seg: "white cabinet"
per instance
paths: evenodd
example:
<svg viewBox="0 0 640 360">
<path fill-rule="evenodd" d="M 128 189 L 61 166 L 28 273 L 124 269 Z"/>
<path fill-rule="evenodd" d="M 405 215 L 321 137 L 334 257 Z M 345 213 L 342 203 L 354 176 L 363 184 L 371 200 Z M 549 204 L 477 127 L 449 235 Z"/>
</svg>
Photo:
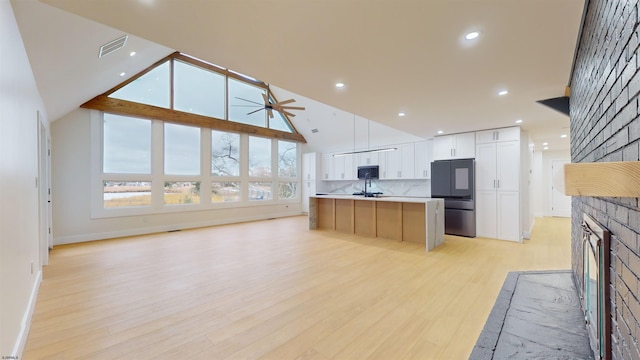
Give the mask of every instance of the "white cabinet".
<svg viewBox="0 0 640 360">
<path fill-rule="evenodd" d="M 315 181 L 317 176 L 321 173 L 320 166 L 319 166 L 321 162 L 318 158 L 318 153 L 304 153 L 302 156 L 302 181 Z"/>
<path fill-rule="evenodd" d="M 433 150 L 433 156 L 434 160 L 458 159 L 471 158 L 475 158 L 475 133 L 471 132 L 469 133 L 465 133 L 443 136 L 434 137 Z"/>
<path fill-rule="evenodd" d="M 520 140 L 520 127 L 510 127 L 506 128 L 488 130 L 480 131 L 476 132 L 476 144 L 480 144 L 496 142 L 509 141 L 515 141 Z"/>
<path fill-rule="evenodd" d="M 477 236 L 516 241 L 520 241 L 520 184 L 520 140 L 500 142 L 497 140 L 478 144 L 476 151 L 476 212 Z"/>
<path fill-rule="evenodd" d="M 323 153 L 321 156 L 321 174 L 320 178 L 317 178 L 317 180 L 331 180 L 330 177 L 333 170 L 332 167 L 333 167 L 332 158 L 332 154 L 328 153 Z"/>
<path fill-rule="evenodd" d="M 415 178 L 415 147 L 414 143 L 405 144 L 391 145 L 396 148 L 396 150 L 383 152 L 379 153 L 380 167 L 380 179 L 411 179 Z"/>
<path fill-rule="evenodd" d="M 433 159 L 433 140 L 426 140 L 426 141 L 415 142 L 415 179 L 430 179 L 430 164 Z"/>
<path fill-rule="evenodd" d="M 301 193 L 302 199 L 302 211 L 308 214 L 309 210 L 309 197 L 311 196 L 315 196 L 317 192 L 316 181 L 303 181 L 302 184 L 302 189 Z"/>
<path fill-rule="evenodd" d="M 379 165 L 379 153 L 377 152 L 365 152 L 361 153 L 357 153 L 357 166 L 362 166 Z"/>
<path fill-rule="evenodd" d="M 356 166 L 354 163 L 354 154 L 330 153 L 324 153 L 321 157 L 321 172 L 322 176 L 319 180 L 352 180 L 356 179 L 357 172 L 356 171 Z"/>
</svg>

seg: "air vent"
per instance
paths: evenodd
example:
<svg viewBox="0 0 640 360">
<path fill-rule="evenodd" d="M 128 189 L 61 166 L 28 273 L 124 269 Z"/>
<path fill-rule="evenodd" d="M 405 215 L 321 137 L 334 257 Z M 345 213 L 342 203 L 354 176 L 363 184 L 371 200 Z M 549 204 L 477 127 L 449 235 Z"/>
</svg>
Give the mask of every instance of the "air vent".
<svg viewBox="0 0 640 360">
<path fill-rule="evenodd" d="M 128 38 L 128 35 L 123 35 L 123 36 L 108 43 L 100 47 L 99 58 L 101 58 L 120 49 L 124 47 Z"/>
<path fill-rule="evenodd" d="M 313 133 L 317 133 L 319 130 L 316 128 L 315 128 L 310 131 Z"/>
</svg>

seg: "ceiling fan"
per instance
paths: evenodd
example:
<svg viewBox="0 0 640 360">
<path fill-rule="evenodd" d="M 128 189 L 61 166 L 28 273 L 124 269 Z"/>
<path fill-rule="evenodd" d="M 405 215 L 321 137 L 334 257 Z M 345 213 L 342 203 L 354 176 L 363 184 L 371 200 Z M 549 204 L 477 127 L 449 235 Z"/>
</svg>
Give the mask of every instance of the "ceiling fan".
<svg viewBox="0 0 640 360">
<path fill-rule="evenodd" d="M 250 112 L 246 114 L 249 115 L 255 113 L 262 110 L 267 110 L 269 118 L 273 118 L 273 110 L 277 111 L 283 114 L 285 114 L 291 117 L 296 116 L 288 110 L 305 110 L 304 107 L 285 105 L 295 102 L 294 98 L 282 101 L 276 102 L 271 102 L 265 93 L 261 93 L 265 104 L 242 98 L 236 97 L 238 99 L 252 103 L 260 106 L 260 108 Z"/>
</svg>

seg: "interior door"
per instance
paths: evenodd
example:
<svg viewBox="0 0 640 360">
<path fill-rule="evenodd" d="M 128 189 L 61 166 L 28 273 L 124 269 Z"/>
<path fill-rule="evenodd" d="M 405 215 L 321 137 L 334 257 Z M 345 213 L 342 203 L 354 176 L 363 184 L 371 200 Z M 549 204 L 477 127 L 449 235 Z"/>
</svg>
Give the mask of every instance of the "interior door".
<svg viewBox="0 0 640 360">
<path fill-rule="evenodd" d="M 552 176 L 551 183 L 552 188 L 551 191 L 551 212 L 552 216 L 565 217 L 571 217 L 571 197 L 564 194 L 564 165 L 571 162 L 568 160 L 551 160 L 551 172 Z"/>
</svg>

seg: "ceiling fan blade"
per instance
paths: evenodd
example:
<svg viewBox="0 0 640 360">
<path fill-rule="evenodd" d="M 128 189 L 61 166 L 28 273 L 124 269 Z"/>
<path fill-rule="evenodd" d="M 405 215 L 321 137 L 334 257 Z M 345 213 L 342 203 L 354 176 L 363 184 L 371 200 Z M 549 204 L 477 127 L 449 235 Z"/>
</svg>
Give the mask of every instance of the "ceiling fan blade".
<svg viewBox="0 0 640 360">
<path fill-rule="evenodd" d="M 273 118 L 273 113 L 271 109 L 269 109 L 267 110 L 268 114 L 268 115 L 270 119 Z"/>
<path fill-rule="evenodd" d="M 259 105 L 236 105 L 232 104 L 231 106 L 236 107 L 249 107 L 253 108 L 258 107 L 258 106 Z M 260 105 L 259 107 L 263 107 L 263 105 Z"/>
<path fill-rule="evenodd" d="M 235 97 L 238 99 L 253 103 L 258 105 L 262 105 L 261 106 L 265 104 L 261 104 L 261 103 L 246 99 L 238 97 Z"/>
<path fill-rule="evenodd" d="M 296 115 L 287 111 L 284 110 L 280 111 L 284 114 L 285 114 L 291 117 L 295 117 Z"/>
<path fill-rule="evenodd" d="M 262 108 L 258 109 L 248 113 L 246 114 L 249 115 L 255 113 L 264 109 L 265 108 Z"/>
<path fill-rule="evenodd" d="M 305 110 L 305 107 L 289 106 L 281 106 L 282 109 L 299 110 Z"/>
<path fill-rule="evenodd" d="M 281 102 L 277 102 L 273 105 L 282 105 L 294 102 L 296 101 L 293 99 L 287 99 L 289 100 L 279 101 Z"/>
<path fill-rule="evenodd" d="M 270 104 L 270 100 L 269 102 L 267 95 L 265 93 L 261 93 L 262 96 L 264 101 L 265 106 Z"/>
</svg>

